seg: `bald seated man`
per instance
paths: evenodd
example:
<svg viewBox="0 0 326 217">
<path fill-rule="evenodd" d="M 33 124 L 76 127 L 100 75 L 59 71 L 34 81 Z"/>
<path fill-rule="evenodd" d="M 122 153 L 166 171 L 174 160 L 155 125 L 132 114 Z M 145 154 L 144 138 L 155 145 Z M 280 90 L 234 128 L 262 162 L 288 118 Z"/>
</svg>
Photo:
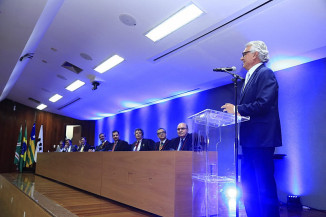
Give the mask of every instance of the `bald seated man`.
<svg viewBox="0 0 326 217">
<path fill-rule="evenodd" d="M 174 150 L 179 151 L 192 151 L 192 134 L 188 132 L 188 126 L 187 124 L 182 122 L 183 123 L 179 123 L 177 127 L 177 131 L 178 137 L 175 138 L 171 140 L 171 146 Z"/>
</svg>

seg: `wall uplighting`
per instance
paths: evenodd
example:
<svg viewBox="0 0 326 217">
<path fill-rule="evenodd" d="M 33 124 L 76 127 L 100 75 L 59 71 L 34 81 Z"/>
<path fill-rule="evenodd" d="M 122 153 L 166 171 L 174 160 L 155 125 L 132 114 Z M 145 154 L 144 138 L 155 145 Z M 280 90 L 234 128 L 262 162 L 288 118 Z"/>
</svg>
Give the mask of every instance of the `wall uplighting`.
<svg viewBox="0 0 326 217">
<path fill-rule="evenodd" d="M 203 13 L 203 11 L 193 4 L 190 5 L 185 7 L 156 27 L 147 33 L 145 36 L 155 42 L 161 39 L 185 25 L 198 17 Z"/>
<path fill-rule="evenodd" d="M 74 91 L 79 88 L 85 84 L 85 82 L 78 80 L 77 80 L 71 84 L 65 88 L 70 91 Z"/>
<path fill-rule="evenodd" d="M 104 117 L 110 117 L 115 115 L 117 114 L 111 113 L 102 113 L 98 114 L 99 116 Z"/>
<path fill-rule="evenodd" d="M 277 56 L 275 57 L 270 59 L 270 60 L 267 65 L 268 66 L 274 71 L 278 71 L 292 67 L 306 63 L 311 61 L 311 59 L 307 57 L 301 56 L 293 57 L 281 56 Z"/>
<path fill-rule="evenodd" d="M 42 110 L 48 106 L 44 104 L 40 104 L 40 105 L 36 107 L 37 109 Z"/>
<path fill-rule="evenodd" d="M 288 195 L 287 198 L 287 206 L 290 207 L 294 207 L 301 208 L 302 206 L 300 196 L 296 195 Z"/>
<path fill-rule="evenodd" d="M 49 101 L 54 102 L 56 102 L 62 98 L 62 96 L 58 94 L 53 95 L 50 99 L 49 97 Z"/>
<path fill-rule="evenodd" d="M 105 61 L 101 64 L 97 66 L 94 70 L 100 73 L 104 73 L 105 72 L 124 61 L 124 58 L 123 58 L 118 55 L 115 55 L 111 57 Z"/>
</svg>

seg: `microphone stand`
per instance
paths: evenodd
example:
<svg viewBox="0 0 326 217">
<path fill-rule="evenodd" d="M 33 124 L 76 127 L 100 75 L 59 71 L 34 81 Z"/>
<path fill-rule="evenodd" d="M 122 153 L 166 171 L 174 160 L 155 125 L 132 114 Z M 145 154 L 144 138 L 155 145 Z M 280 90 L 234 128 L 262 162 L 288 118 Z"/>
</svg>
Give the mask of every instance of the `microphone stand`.
<svg viewBox="0 0 326 217">
<path fill-rule="evenodd" d="M 237 74 L 225 70 L 223 71 L 233 76 L 232 80 L 234 84 L 235 96 L 234 102 L 235 110 L 235 148 L 234 153 L 235 161 L 236 175 L 235 173 L 236 191 L 236 217 L 239 217 L 239 197 L 238 192 L 239 180 L 238 176 L 239 172 L 238 167 L 238 140 L 239 142 L 238 133 L 239 132 L 238 125 L 238 110 L 237 101 L 238 103 L 237 94 L 238 80 L 244 80 L 244 78 L 243 78 Z"/>
</svg>

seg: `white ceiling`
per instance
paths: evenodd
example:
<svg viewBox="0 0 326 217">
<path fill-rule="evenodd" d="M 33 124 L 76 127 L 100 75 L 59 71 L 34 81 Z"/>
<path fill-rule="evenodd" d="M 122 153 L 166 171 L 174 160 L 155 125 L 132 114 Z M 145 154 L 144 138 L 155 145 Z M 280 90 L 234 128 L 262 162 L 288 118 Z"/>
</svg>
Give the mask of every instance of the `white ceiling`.
<svg viewBox="0 0 326 217">
<path fill-rule="evenodd" d="M 326 57 L 326 0 L 278 0 L 270 1 L 236 0 L 221 1 L 205 0 L 191 1 L 204 11 L 203 15 L 160 41 L 154 43 L 145 36 L 148 31 L 191 2 L 186 0 L 158 0 L 154 1 L 144 0 L 48 0 L 0 0 L 0 63 L 1 67 L 0 100 L 7 98 L 31 107 L 39 105 L 27 98 L 33 98 L 48 106 L 45 111 L 84 120 L 96 119 L 105 113 L 117 113 L 132 106 L 126 102 L 145 104 L 151 101 L 174 96 L 180 93 L 195 90 L 200 91 L 230 83 L 232 78 L 226 73 L 213 72 L 212 68 L 231 66 L 237 66 L 236 74 L 244 75 L 245 71 L 241 67 L 240 56 L 246 42 L 253 40 L 264 40 L 268 46 L 275 63 L 281 59 L 304 57 L 308 61 Z M 92 69 L 113 54 L 121 55 L 126 61 L 101 75 Z M 77 79 L 87 82 L 84 86 L 72 93 L 64 88 Z M 76 74 L 60 66 L 67 61 L 83 69 L 82 73 Z M 120 21 L 119 16 L 126 14 L 136 19 L 136 26 L 127 26 Z M 58 92 L 64 98 L 53 104 L 48 99 Z M 97 90 L 92 90 L 91 77 L 101 82 Z M 26 58 L 18 59 L 28 53 L 34 53 L 32 59 Z M 89 55 L 93 60 L 87 60 L 81 57 L 81 52 Z M 59 110 L 57 109 L 79 98 L 79 100 Z M 155 61 L 153 60 L 169 52 L 174 51 Z"/>
</svg>

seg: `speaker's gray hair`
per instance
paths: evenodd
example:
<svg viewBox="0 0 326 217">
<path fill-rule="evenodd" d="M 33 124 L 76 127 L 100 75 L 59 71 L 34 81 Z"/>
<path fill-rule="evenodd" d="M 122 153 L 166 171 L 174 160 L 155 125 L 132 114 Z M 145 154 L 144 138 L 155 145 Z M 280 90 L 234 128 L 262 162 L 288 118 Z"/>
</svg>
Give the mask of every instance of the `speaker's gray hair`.
<svg viewBox="0 0 326 217">
<path fill-rule="evenodd" d="M 251 41 L 246 44 L 246 47 L 251 46 L 250 51 L 254 52 L 258 52 L 259 60 L 260 58 L 261 62 L 265 63 L 269 61 L 269 53 L 266 44 L 262 41 Z"/>
</svg>

